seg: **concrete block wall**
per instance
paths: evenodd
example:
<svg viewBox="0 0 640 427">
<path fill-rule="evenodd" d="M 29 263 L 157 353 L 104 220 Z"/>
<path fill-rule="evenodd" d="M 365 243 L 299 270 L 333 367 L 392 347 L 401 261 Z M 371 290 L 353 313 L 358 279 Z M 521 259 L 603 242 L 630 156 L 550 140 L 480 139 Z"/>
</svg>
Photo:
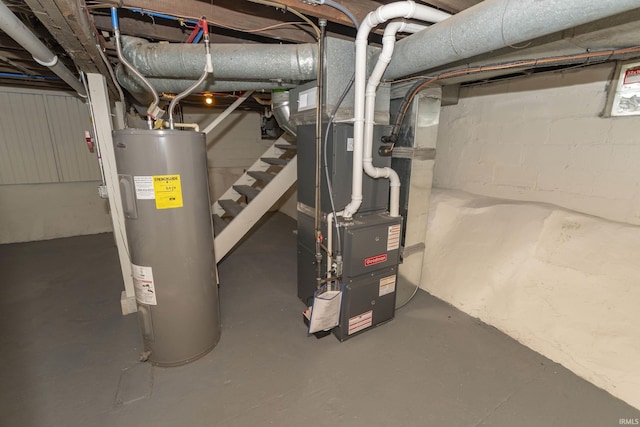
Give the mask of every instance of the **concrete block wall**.
<svg viewBox="0 0 640 427">
<path fill-rule="evenodd" d="M 463 88 L 458 105 L 444 107 L 440 116 L 434 184 L 438 188 L 432 198 L 421 287 L 464 311 L 479 318 L 638 408 L 640 379 L 639 315 L 628 301 L 637 301 L 640 296 L 637 261 L 640 231 L 640 117 L 602 118 L 614 64 L 601 65 Z"/>
<path fill-rule="evenodd" d="M 640 313 L 636 307 L 640 294 L 640 267 L 637 260 L 640 255 L 640 227 L 611 221 L 558 208 L 549 204 L 525 203 L 484 197 L 456 191 L 435 189 L 432 194 L 423 273 L 423 289 L 495 327 L 635 407 L 640 409 Z"/>
<path fill-rule="evenodd" d="M 602 118 L 609 83 L 614 71 L 614 64 L 604 64 L 591 67 L 465 88 L 461 89 L 459 105 L 443 107 L 440 124 L 434 186 L 466 191 L 477 194 L 511 199 L 544 202 L 617 221 L 640 225 L 640 174 L 636 171 L 640 160 L 640 117 Z"/>
</svg>

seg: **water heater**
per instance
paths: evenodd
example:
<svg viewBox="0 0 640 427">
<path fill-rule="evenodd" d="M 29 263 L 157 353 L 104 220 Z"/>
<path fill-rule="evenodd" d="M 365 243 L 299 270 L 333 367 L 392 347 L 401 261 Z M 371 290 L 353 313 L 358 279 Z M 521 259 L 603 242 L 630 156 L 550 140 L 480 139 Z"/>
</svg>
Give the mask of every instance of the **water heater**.
<svg viewBox="0 0 640 427">
<path fill-rule="evenodd" d="M 137 303 L 140 327 L 145 349 L 151 362 L 157 365 L 166 366 L 185 364 L 204 355 L 214 348 L 220 337 L 221 332 L 215 259 L 214 254 L 212 220 L 207 175 L 205 134 L 191 131 L 125 129 L 113 132 L 113 138 Z"/>
</svg>

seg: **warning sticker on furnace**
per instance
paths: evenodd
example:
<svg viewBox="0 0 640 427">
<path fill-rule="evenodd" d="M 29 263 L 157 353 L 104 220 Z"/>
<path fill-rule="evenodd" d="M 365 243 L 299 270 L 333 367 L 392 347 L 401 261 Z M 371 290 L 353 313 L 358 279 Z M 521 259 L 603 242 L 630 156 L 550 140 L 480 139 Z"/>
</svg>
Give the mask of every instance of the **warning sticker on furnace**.
<svg viewBox="0 0 640 427">
<path fill-rule="evenodd" d="M 153 277 L 152 268 L 148 266 L 142 266 L 131 264 L 134 287 L 137 302 L 141 304 L 153 305 L 157 305 L 156 294 Z"/>
<path fill-rule="evenodd" d="M 183 207 L 182 193 L 180 175 L 161 175 L 157 176 L 153 176 L 153 185 L 156 204 L 156 209 L 164 209 L 179 208 Z"/>
<path fill-rule="evenodd" d="M 372 325 L 372 310 L 371 310 L 349 319 L 348 335 L 358 332 L 367 328 Z"/>
<path fill-rule="evenodd" d="M 399 248 L 400 244 L 400 240 L 401 224 L 390 226 L 388 228 L 387 251 L 395 250 Z"/>
<path fill-rule="evenodd" d="M 396 275 L 392 275 L 379 279 L 379 296 L 390 294 L 394 292 L 396 287 Z"/>
</svg>

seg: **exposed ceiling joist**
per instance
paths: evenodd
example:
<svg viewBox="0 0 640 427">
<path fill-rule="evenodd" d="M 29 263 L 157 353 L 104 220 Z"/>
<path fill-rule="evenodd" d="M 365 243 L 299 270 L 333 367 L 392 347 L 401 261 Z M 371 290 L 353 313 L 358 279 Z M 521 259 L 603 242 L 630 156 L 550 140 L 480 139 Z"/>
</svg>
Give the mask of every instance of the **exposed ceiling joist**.
<svg viewBox="0 0 640 427">
<path fill-rule="evenodd" d="M 451 13 L 457 13 L 463 10 L 473 6 L 481 2 L 483 0 L 430 0 L 426 1 L 419 1 L 419 3 L 430 5 Z"/>
<path fill-rule="evenodd" d="M 294 15 L 286 15 L 272 8 L 264 7 L 256 11 L 256 5 L 248 2 L 230 1 L 223 1 L 217 0 L 213 3 L 195 0 L 181 0 L 178 5 L 174 0 L 121 0 L 120 7 L 134 8 L 148 10 L 166 14 L 197 18 L 205 15 L 212 25 L 239 31 L 249 30 L 249 32 L 285 41 L 300 42 L 310 42 L 314 40 L 312 33 L 288 24 L 288 22 L 300 22 Z"/>
<path fill-rule="evenodd" d="M 80 6 L 80 2 L 72 0 L 24 0 L 34 13 L 74 62 L 81 71 L 97 73 L 108 75 L 108 70 L 102 59 L 99 51 L 98 42 L 88 15 Z M 111 94 L 115 96 L 117 92 L 113 83 L 107 80 Z"/>
<path fill-rule="evenodd" d="M 355 27 L 352 22 L 345 14 L 334 8 L 326 5 L 321 5 L 315 6 L 310 4 L 304 3 L 299 0 L 279 0 L 276 2 L 295 9 L 303 14 L 351 27 Z M 380 6 L 379 2 L 372 0 L 351 0 L 349 1 L 341 0 L 335 2 L 344 6 L 352 12 L 357 19 L 361 22 L 368 13 Z"/>
<path fill-rule="evenodd" d="M 154 24 L 151 20 L 147 22 L 134 18 L 120 16 L 119 23 L 122 33 L 148 39 L 185 43 L 188 38 L 191 31 L 183 28 Z M 104 15 L 93 15 L 95 25 L 97 29 L 112 32 L 112 26 L 111 17 Z M 211 43 L 246 43 L 249 41 L 238 38 L 212 33 L 211 36 Z"/>
</svg>

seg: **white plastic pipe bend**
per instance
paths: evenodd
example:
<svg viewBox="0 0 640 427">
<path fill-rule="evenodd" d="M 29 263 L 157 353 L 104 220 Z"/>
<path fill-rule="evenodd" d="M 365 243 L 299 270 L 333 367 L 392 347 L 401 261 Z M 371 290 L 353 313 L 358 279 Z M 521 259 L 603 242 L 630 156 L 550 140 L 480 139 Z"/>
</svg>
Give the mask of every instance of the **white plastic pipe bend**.
<svg viewBox="0 0 640 427">
<path fill-rule="evenodd" d="M 365 92 L 365 121 L 363 155 L 363 171 L 373 178 L 386 178 L 390 180 L 390 216 L 395 217 L 399 216 L 400 192 L 399 190 L 401 185 L 398 174 L 392 169 L 388 167 L 382 168 L 374 167 L 372 161 L 373 137 L 376 91 L 380 83 L 382 76 L 391 60 L 396 39 L 397 32 L 417 32 L 427 28 L 424 26 L 407 23 L 403 21 L 395 21 L 388 24 L 384 31 L 383 40 L 383 47 L 377 63 L 368 80 Z"/>
<path fill-rule="evenodd" d="M 447 13 L 425 6 L 416 4 L 412 1 L 402 1 L 381 6 L 375 11 L 369 13 L 361 25 L 357 33 L 355 45 L 356 49 L 355 62 L 354 135 L 353 167 L 352 174 L 352 195 L 350 203 L 344 209 L 344 218 L 351 218 L 358 210 L 362 202 L 363 157 L 365 118 L 365 84 L 367 76 L 367 56 L 368 36 L 372 28 L 391 19 L 403 17 L 416 19 L 429 22 L 439 22 L 451 16 Z M 395 182 L 390 193 L 395 197 Z"/>
</svg>

